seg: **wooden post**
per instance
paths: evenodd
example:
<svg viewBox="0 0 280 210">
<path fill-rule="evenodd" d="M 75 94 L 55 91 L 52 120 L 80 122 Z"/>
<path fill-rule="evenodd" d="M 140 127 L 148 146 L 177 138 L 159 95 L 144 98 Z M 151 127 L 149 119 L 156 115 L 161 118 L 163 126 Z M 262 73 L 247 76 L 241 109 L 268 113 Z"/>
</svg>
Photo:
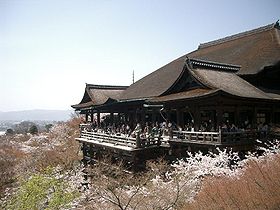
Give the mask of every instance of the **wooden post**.
<svg viewBox="0 0 280 210">
<path fill-rule="evenodd" d="M 110 112 L 110 122 L 112 126 L 114 122 L 114 113 L 112 112 Z"/>
<path fill-rule="evenodd" d="M 100 112 L 98 110 L 97 115 L 97 126 L 100 127 Z"/>
<path fill-rule="evenodd" d="M 93 114 L 93 110 L 91 110 L 91 116 L 90 114 L 91 120 L 92 124 L 93 122 L 93 117 L 94 119 Z"/>
<path fill-rule="evenodd" d="M 200 108 L 197 106 L 195 106 L 194 113 L 194 125 L 195 131 L 198 131 L 200 127 L 201 121 L 201 117 Z"/>
<path fill-rule="evenodd" d="M 183 127 L 183 114 L 181 109 L 176 109 L 177 126 L 178 125 L 181 127 Z"/>
<path fill-rule="evenodd" d="M 88 122 L 88 120 L 89 114 L 87 110 L 86 113 L 86 120 L 85 118 L 86 122 Z"/>
<path fill-rule="evenodd" d="M 235 108 L 235 115 L 234 119 L 235 117 L 235 122 L 234 122 L 237 127 L 240 127 L 240 108 L 241 107 L 237 106 Z"/>
<path fill-rule="evenodd" d="M 141 111 L 141 125 L 144 126 L 145 125 L 146 117 L 146 113 L 144 108 L 142 108 Z"/>
<path fill-rule="evenodd" d="M 136 148 L 140 148 L 141 146 L 140 132 L 136 132 Z"/>
<path fill-rule="evenodd" d="M 170 127 L 168 129 L 168 133 L 170 141 L 172 138 L 173 140 L 173 132 L 172 127 Z"/>
<path fill-rule="evenodd" d="M 170 109 L 168 109 L 170 108 L 166 109 L 166 119 L 169 123 L 170 121 L 170 117 L 171 119 L 170 114 Z"/>
<path fill-rule="evenodd" d="M 155 123 L 156 119 L 155 109 L 152 109 L 152 123 Z"/>
<path fill-rule="evenodd" d="M 217 116 L 217 129 L 221 130 L 219 129 L 222 123 L 223 117 L 222 118 L 223 113 L 222 108 L 223 107 L 217 106 L 216 112 Z"/>
<path fill-rule="evenodd" d="M 255 105 L 253 108 L 253 111 L 252 122 L 251 127 L 253 128 L 257 128 L 257 109 Z"/>
<path fill-rule="evenodd" d="M 218 143 L 222 143 L 222 132 L 220 128 L 219 130 Z"/>
</svg>

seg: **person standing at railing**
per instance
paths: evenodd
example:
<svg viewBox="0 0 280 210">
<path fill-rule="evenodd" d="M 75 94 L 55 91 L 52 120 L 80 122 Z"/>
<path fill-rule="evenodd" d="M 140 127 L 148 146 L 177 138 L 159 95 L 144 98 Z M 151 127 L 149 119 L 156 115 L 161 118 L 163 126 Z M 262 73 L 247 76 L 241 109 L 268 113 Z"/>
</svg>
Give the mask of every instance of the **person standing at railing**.
<svg viewBox="0 0 280 210">
<path fill-rule="evenodd" d="M 230 128 L 230 132 L 237 132 L 238 130 L 238 128 L 232 123 L 231 127 Z"/>
<path fill-rule="evenodd" d="M 133 135 L 136 135 L 136 148 L 142 147 L 141 146 L 141 138 L 140 137 L 142 130 L 140 123 L 137 123 L 137 124 L 133 132 L 131 132 L 135 134 Z"/>
</svg>

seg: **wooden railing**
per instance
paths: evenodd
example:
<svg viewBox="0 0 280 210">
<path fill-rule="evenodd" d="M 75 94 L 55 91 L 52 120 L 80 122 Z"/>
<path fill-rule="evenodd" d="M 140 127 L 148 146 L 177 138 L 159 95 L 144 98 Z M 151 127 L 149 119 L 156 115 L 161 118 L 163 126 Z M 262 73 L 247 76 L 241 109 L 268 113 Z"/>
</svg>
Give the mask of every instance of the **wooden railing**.
<svg viewBox="0 0 280 210">
<path fill-rule="evenodd" d="M 222 144 L 243 144 L 252 143 L 257 139 L 258 133 L 257 131 L 251 130 L 253 131 L 249 131 L 231 132 L 222 132 L 221 141 Z"/>
<path fill-rule="evenodd" d="M 184 141 L 194 142 L 203 143 L 228 144 L 242 144 L 253 143 L 257 138 L 257 131 L 252 130 L 252 131 L 229 132 L 220 132 L 222 131 L 216 132 L 205 132 L 185 131 L 173 131 L 171 138 L 172 139 L 176 140 L 176 139 Z"/>
<path fill-rule="evenodd" d="M 83 123 L 79 125 L 81 131 L 86 130 L 90 131 L 92 128 L 92 124 L 90 123 Z"/>
<path fill-rule="evenodd" d="M 176 131 L 170 132 L 169 140 L 206 144 L 236 145 L 237 144 L 247 144 L 252 143 L 256 140 L 258 135 L 257 131 L 251 130 L 252 131 L 228 132 L 212 132 L 190 131 Z M 96 131 L 90 131 L 90 124 L 80 124 L 81 134 L 80 138 L 97 142 L 102 143 L 108 143 L 114 146 L 123 146 L 131 148 L 144 148 L 152 146 L 169 145 L 168 138 L 157 135 L 151 136 L 144 138 L 143 136 L 137 135 L 136 138 L 131 137 L 121 134 L 110 134 L 102 132 Z"/>
<path fill-rule="evenodd" d="M 176 139 L 188 141 L 201 142 L 206 142 L 210 143 L 211 142 L 215 143 L 219 143 L 221 138 L 220 137 L 220 133 L 218 132 L 204 132 L 186 131 L 173 131 L 172 139 Z"/>
<path fill-rule="evenodd" d="M 143 148 L 153 146 L 159 146 L 161 143 L 161 137 L 157 135 L 147 138 L 140 138 L 139 134 L 136 138 L 134 138 L 119 134 L 110 134 L 99 132 L 89 131 L 83 130 L 82 129 L 81 134 L 79 139 L 84 139 L 92 141 L 99 143 L 107 143 L 111 145 L 112 146 L 123 146 L 133 148 Z"/>
</svg>

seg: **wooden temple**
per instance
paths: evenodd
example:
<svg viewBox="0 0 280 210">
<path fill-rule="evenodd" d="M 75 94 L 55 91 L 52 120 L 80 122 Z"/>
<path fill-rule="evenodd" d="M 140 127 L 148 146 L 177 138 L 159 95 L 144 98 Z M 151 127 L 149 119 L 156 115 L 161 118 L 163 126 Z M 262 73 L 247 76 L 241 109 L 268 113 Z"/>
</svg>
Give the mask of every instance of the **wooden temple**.
<svg viewBox="0 0 280 210">
<path fill-rule="evenodd" d="M 280 27 L 278 22 L 269 25 L 199 45 L 198 49 L 171 62 L 155 71 L 129 86 L 86 85 L 84 96 L 79 104 L 71 106 L 85 117 L 85 122 L 81 127 L 81 135 L 77 140 L 82 143 L 85 159 L 95 159 L 105 154 L 109 154 L 116 159 L 121 159 L 134 164 L 141 164 L 146 160 L 162 156 L 174 158 L 186 155 L 186 151 L 201 150 L 206 151 L 213 150 L 217 147 L 224 148 L 230 148 L 237 151 L 245 151 L 254 148 L 256 139 L 262 139 L 267 135 L 270 127 L 280 123 Z M 130 128 L 131 132 L 122 133 L 118 130 L 111 131 L 119 124 L 124 124 Z M 156 133 L 148 134 L 144 129 L 147 124 L 158 129 Z M 137 126 L 142 128 L 135 132 Z M 130 134 L 134 130 L 134 136 Z M 140 134 L 146 132 L 145 136 Z M 106 129 L 102 129 L 105 125 Z"/>
</svg>

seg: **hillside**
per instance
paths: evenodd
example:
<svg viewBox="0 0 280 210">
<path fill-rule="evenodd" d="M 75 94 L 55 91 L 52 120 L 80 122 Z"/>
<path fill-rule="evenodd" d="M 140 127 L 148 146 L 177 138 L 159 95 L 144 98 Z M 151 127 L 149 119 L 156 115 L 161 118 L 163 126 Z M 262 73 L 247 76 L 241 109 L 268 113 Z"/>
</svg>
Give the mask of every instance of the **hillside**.
<svg viewBox="0 0 280 210">
<path fill-rule="evenodd" d="M 48 121 L 64 121 L 69 120 L 71 116 L 72 110 L 47 110 L 38 109 L 34 110 L 14 111 L 5 112 L 1 112 L 0 110 L 0 121 L 20 121 L 24 120 L 35 121 L 41 120 Z"/>
<path fill-rule="evenodd" d="M 280 209 L 280 190 L 279 186 L 280 166 L 279 162 L 280 146 L 279 141 L 275 141 L 266 148 L 260 148 L 264 154 L 248 154 L 245 159 L 240 159 L 237 153 L 221 151 L 217 154 L 209 154 L 203 155 L 202 153 L 190 154 L 188 158 L 176 162 L 170 165 L 161 160 L 148 163 L 148 169 L 145 173 L 133 174 L 121 169 L 121 165 L 113 165 L 108 162 L 99 162 L 89 167 L 84 168 L 80 161 L 82 157 L 80 145 L 74 140 L 79 134 L 78 126 L 81 119 L 73 119 L 67 122 L 60 123 L 52 127 L 50 132 L 37 135 L 23 134 L 0 136 L 0 209 L 121 209 L 134 209 L 138 210 L 147 209 L 258 209 Z M 83 178 L 86 172 L 87 179 Z"/>
</svg>

